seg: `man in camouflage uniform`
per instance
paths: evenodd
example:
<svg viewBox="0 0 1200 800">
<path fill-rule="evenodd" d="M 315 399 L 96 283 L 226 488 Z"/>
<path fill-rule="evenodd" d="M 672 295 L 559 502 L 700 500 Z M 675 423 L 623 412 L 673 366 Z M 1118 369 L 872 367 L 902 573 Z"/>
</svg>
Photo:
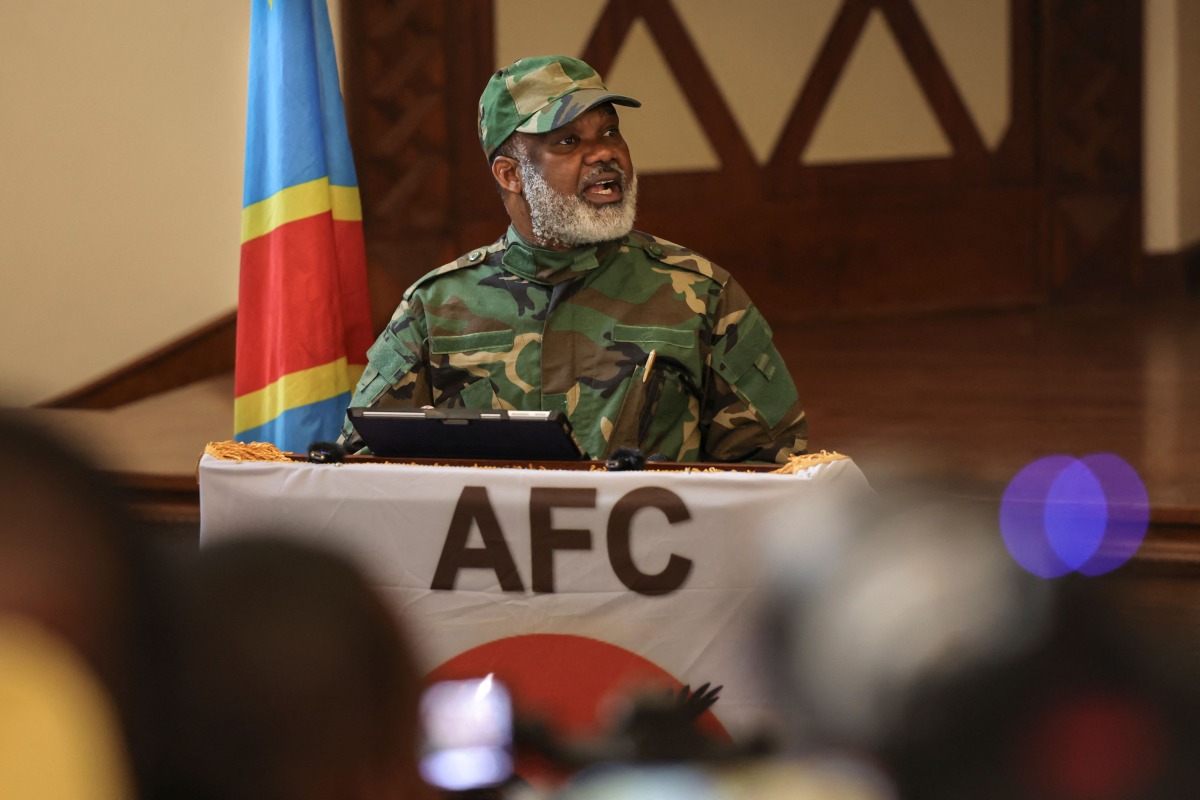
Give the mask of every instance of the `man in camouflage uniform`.
<svg viewBox="0 0 1200 800">
<path fill-rule="evenodd" d="M 388 326 L 368 352 L 369 364 L 357 387 L 351 406 L 561 410 L 567 415 L 583 451 L 602 459 L 621 446 L 679 461 L 782 461 L 807 449 L 807 422 L 793 382 L 775 346 L 767 322 L 730 274 L 693 251 L 632 229 L 638 185 L 614 105 L 638 107 L 639 101 L 611 93 L 586 63 L 565 57 L 525 58 L 492 75 L 479 103 L 479 135 L 512 225 L 502 238 L 426 275 L 409 288 Z M 348 421 L 343 434 L 351 452 L 362 447 Z"/>
</svg>

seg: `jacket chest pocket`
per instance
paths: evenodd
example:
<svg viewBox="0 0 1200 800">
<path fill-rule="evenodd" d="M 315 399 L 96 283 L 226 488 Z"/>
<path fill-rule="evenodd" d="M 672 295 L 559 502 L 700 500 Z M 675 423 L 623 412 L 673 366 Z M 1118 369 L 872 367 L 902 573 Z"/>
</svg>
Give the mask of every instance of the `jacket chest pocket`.
<svg viewBox="0 0 1200 800">
<path fill-rule="evenodd" d="M 434 404 L 475 408 L 496 408 L 497 395 L 501 394 L 510 374 L 515 374 L 513 368 L 516 358 L 514 330 L 509 329 L 429 337 L 429 347 Z"/>
<path fill-rule="evenodd" d="M 637 446 L 647 453 L 660 453 L 677 459 L 697 436 L 700 398 L 700 355 L 696 330 L 621 325 L 613 328 L 613 341 L 636 343 L 645 355 L 631 377 L 609 444 L 609 451 L 619 447 Z"/>
<path fill-rule="evenodd" d="M 669 328 L 615 324 L 612 331 L 613 342 L 635 344 L 641 349 L 643 355 L 640 361 L 642 372 L 638 379 L 645 377 L 647 383 L 657 375 L 674 376 L 685 391 L 699 393 L 702 359 L 698 343 L 698 332 L 693 329 Z"/>
</svg>

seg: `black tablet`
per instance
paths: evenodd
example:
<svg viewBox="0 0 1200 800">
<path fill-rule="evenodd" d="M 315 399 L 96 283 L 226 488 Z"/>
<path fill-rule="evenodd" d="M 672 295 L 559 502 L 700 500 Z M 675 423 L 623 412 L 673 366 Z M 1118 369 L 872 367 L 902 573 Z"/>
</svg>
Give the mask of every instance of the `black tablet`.
<svg viewBox="0 0 1200 800">
<path fill-rule="evenodd" d="M 348 410 L 350 420 L 361 439 L 373 454 L 384 457 L 435 458 L 511 460 L 578 460 L 585 457 L 572 435 L 569 421 L 564 413 L 557 411 L 519 411 L 464 409 L 377 409 L 356 407 Z"/>
</svg>

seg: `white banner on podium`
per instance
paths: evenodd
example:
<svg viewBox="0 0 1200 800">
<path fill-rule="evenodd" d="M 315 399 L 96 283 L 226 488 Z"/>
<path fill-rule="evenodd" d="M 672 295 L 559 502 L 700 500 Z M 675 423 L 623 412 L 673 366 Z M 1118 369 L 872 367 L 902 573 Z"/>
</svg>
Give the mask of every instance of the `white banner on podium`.
<svg viewBox="0 0 1200 800">
<path fill-rule="evenodd" d="M 200 464 L 202 545 L 264 529 L 317 542 L 347 553 L 362 566 L 402 617 L 433 679 L 493 673 L 510 685 L 520 713 L 541 716 L 569 732 L 592 731 L 609 698 L 641 681 L 724 687 L 712 712 L 729 734 L 748 732 L 769 721 L 770 700 L 757 673 L 757 613 L 764 568 L 764 538 L 794 538 L 799 548 L 821 539 L 830 501 L 867 490 L 864 476 L 850 459 L 829 461 L 791 475 L 741 472 L 623 472 L 414 466 L 382 463 L 231 462 L 205 455 Z"/>
</svg>

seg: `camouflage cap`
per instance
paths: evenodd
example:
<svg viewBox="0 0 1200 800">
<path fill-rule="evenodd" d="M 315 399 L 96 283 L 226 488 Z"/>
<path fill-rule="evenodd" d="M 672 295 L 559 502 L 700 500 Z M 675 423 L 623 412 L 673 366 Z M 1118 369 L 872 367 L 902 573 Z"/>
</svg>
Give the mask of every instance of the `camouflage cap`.
<svg viewBox="0 0 1200 800">
<path fill-rule="evenodd" d="M 561 127 L 592 107 L 607 102 L 638 108 L 642 103 L 629 97 L 612 93 L 606 88 L 597 72 L 583 61 L 563 56 L 544 56 L 521 59 L 492 75 L 480 99 L 478 124 L 480 142 L 489 160 L 498 148 L 513 132 L 542 133 Z"/>
</svg>

